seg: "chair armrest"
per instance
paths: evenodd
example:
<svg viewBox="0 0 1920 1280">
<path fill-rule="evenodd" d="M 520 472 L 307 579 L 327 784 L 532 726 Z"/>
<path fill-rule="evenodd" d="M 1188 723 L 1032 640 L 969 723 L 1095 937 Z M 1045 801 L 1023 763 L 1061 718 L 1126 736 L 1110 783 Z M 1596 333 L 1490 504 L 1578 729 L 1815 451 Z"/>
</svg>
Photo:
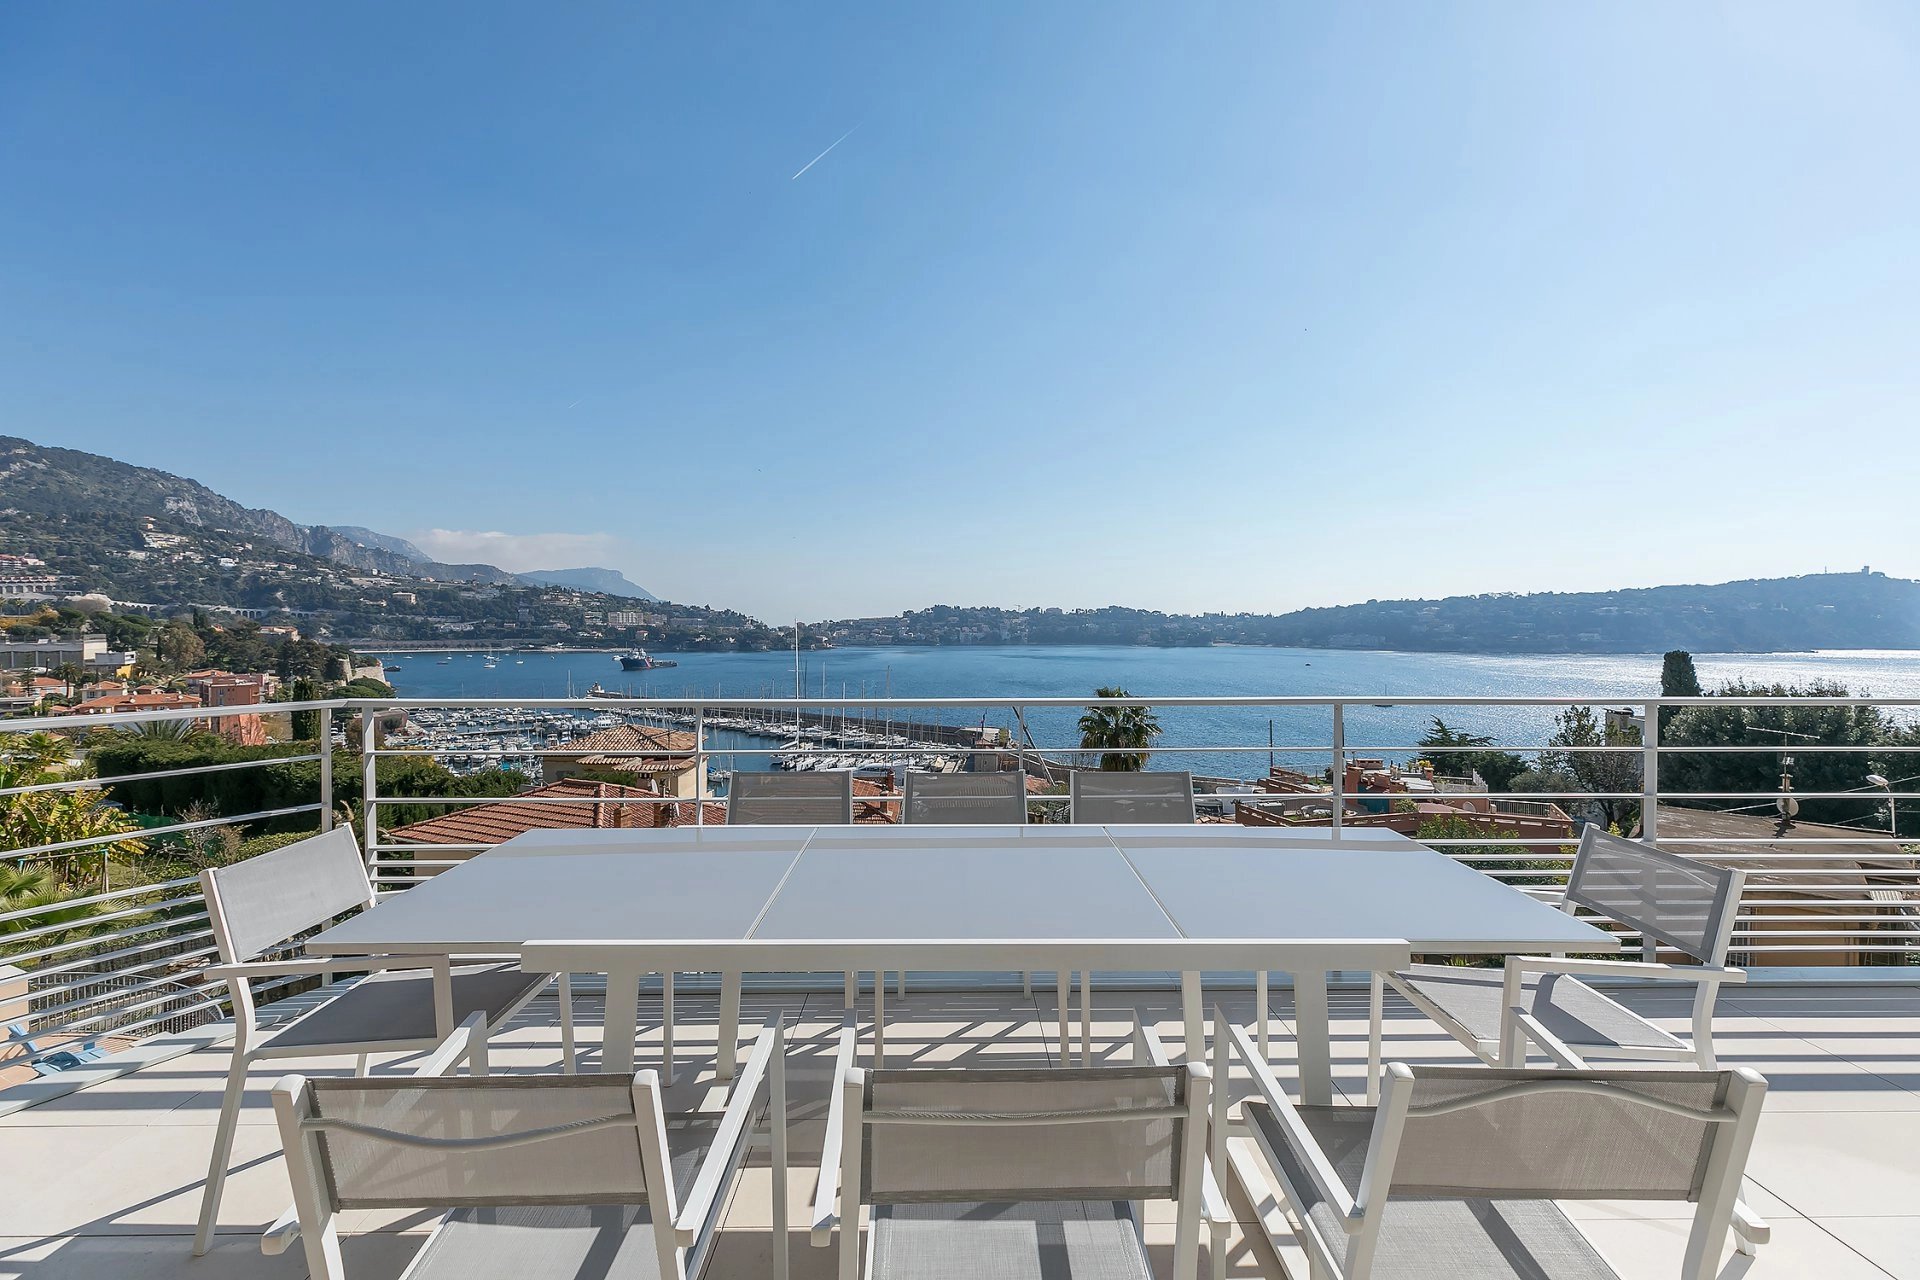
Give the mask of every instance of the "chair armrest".
<svg viewBox="0 0 1920 1280">
<path fill-rule="evenodd" d="M 1273 1111 L 1293 1153 L 1315 1184 L 1312 1189 L 1322 1200 L 1338 1209 L 1349 1233 L 1359 1226 L 1354 1200 L 1255 1046 L 1249 1042 L 1246 1031 L 1236 1024 L 1228 1024 L 1233 1043 L 1247 1063 L 1258 1093 Z"/>
<path fill-rule="evenodd" d="M 472 1064 L 476 1053 L 484 1049 L 487 1014 L 477 1010 L 463 1022 L 426 1057 L 413 1068 L 412 1074 L 419 1077 L 448 1075 L 458 1062 L 464 1060 Z"/>
<path fill-rule="evenodd" d="M 1746 982 L 1745 970 L 1720 966 L 1698 965 L 1676 965 L 1655 962 L 1557 957 L 1513 956 L 1507 959 L 1508 971 L 1602 977 L 1611 976 L 1638 976 L 1659 980 L 1681 981 L 1695 983 L 1738 984 Z"/>
<path fill-rule="evenodd" d="M 1132 1039 L 1133 1060 L 1136 1065 L 1150 1065 L 1164 1067 L 1171 1065 L 1171 1060 L 1163 1043 L 1147 1025 L 1136 1010 L 1134 1016 Z"/>
<path fill-rule="evenodd" d="M 391 970 L 450 968 L 450 962 L 441 957 L 421 956 L 365 956 L 223 963 L 210 966 L 203 972 L 207 978 L 215 980 L 242 980 L 283 976 L 325 975 L 340 972 L 367 972 Z"/>
<path fill-rule="evenodd" d="M 289 1206 L 263 1232 L 260 1238 L 260 1251 L 267 1256 L 276 1256 L 284 1252 L 299 1239 L 300 1229 L 296 1206 Z"/>
<path fill-rule="evenodd" d="M 745 1064 L 734 1081 L 730 1097 L 711 1145 L 682 1206 L 674 1227 L 678 1243 L 683 1247 L 695 1244 L 723 1186 L 741 1136 L 757 1112 L 772 1061 L 778 1033 L 778 1014 L 759 1034 Z"/>
<path fill-rule="evenodd" d="M 1521 1006 L 1516 1005 L 1509 1009 L 1509 1014 L 1526 1033 L 1526 1037 L 1535 1043 L 1562 1068 L 1577 1070 L 1587 1069 L 1589 1064 L 1543 1025 L 1537 1017 Z"/>
<path fill-rule="evenodd" d="M 829 1106 L 818 1171 L 812 1218 L 811 1243 L 816 1247 L 827 1247 L 838 1220 L 837 1208 L 844 1109 L 842 1082 L 853 1063 L 858 1032 L 850 1010 L 843 1021 L 836 1052 L 835 1069 L 829 1095 Z"/>
</svg>

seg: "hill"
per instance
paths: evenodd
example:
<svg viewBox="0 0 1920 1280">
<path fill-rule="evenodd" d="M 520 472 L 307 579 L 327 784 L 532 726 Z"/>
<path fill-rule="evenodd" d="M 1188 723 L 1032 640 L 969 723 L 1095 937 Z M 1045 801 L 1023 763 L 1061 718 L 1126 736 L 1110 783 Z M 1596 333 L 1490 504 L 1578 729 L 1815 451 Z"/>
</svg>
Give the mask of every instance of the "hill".
<svg viewBox="0 0 1920 1280">
<path fill-rule="evenodd" d="M 518 572 L 510 576 L 529 585 L 566 586 L 644 601 L 658 601 L 658 597 L 628 579 L 617 570 L 601 567 L 579 568 Z M 444 578 L 449 575 L 431 571 L 428 567 L 459 569 L 470 566 L 441 566 L 411 541 L 358 526 L 337 526 L 336 531 L 360 543 L 405 557 L 433 577 Z"/>
<path fill-rule="evenodd" d="M 980 643 L 1201 645 L 1221 643 L 1410 651 L 1495 653 L 1658 652 L 1676 647 L 1706 652 L 1774 652 L 1820 649 L 1920 649 L 1920 583 L 1866 571 L 1692 586 L 1669 586 L 1586 593 L 1490 594 L 1426 600 L 1377 601 L 1276 615 L 1236 614 L 1181 615 L 1115 607 L 1079 610 L 939 606 L 896 616 L 809 624 L 837 644 L 935 644 Z"/>
<path fill-rule="evenodd" d="M 503 642 L 614 644 L 644 643 L 656 648 L 768 648 L 780 644 L 776 633 L 738 612 L 659 602 L 609 570 L 572 570 L 536 577 L 579 578 L 584 585 L 548 585 L 487 565 L 448 565 L 425 558 L 412 544 L 363 529 L 300 525 L 271 510 L 246 507 L 190 479 L 77 450 L 46 447 L 15 437 L 0 437 L 0 553 L 22 558 L 14 572 L 47 581 L 17 589 L 11 607 L 33 611 L 40 600 L 103 594 L 121 609 L 168 615 L 193 609 L 299 622 L 303 631 L 379 644 L 473 636 Z"/>
</svg>

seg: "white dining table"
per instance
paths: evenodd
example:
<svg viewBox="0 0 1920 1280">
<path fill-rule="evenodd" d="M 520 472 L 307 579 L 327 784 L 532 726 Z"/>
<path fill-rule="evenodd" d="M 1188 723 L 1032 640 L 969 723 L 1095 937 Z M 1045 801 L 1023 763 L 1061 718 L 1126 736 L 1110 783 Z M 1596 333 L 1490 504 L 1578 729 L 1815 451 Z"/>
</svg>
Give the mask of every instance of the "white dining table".
<svg viewBox="0 0 1920 1280">
<path fill-rule="evenodd" d="M 1329 973 L 1384 971 L 1404 966 L 1413 954 L 1558 954 L 1616 950 L 1613 936 L 1405 837 L 1375 828 L 1342 833 L 1215 824 L 1168 826 L 913 826 L 877 825 L 536 830 L 399 892 L 308 941 L 315 954 L 515 955 L 530 970 L 607 975 L 603 1070 L 632 1070 L 640 985 L 657 973 L 669 1002 L 674 972 L 769 973 L 874 972 L 875 1055 L 884 1053 L 885 972 L 1081 972 L 1083 1029 L 1090 973 L 1179 974 L 1187 1052 L 1203 1053 L 1202 974 L 1291 974 L 1301 1089 L 1309 1103 L 1332 1099 L 1327 983 Z M 730 1075 L 740 1012 L 722 1001 L 719 1073 Z M 1067 1052 L 1067 989 L 1059 992 L 1063 1056 Z M 672 1077 L 671 1039 L 662 1044 L 664 1075 Z"/>
</svg>

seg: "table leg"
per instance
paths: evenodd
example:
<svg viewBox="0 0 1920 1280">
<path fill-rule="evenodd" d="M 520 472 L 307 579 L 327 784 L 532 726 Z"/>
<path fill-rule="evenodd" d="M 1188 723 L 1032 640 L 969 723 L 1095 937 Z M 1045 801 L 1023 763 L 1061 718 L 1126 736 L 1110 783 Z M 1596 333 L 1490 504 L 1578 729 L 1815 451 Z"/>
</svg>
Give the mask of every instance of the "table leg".
<svg viewBox="0 0 1920 1280">
<path fill-rule="evenodd" d="M 638 992 L 641 975 L 636 971 L 608 972 L 601 1058 L 601 1070 L 608 1073 L 623 1074 L 631 1073 L 634 1066 Z"/>
<path fill-rule="evenodd" d="M 1060 1057 L 1060 1066 L 1071 1065 L 1070 1008 L 1071 973 L 1063 970 L 1056 973 L 1056 992 L 1058 1009 Z"/>
<path fill-rule="evenodd" d="M 1308 1105 L 1330 1105 L 1332 1101 L 1329 1022 L 1326 972 L 1319 970 L 1294 973 L 1295 1035 L 1302 1101 Z"/>
<path fill-rule="evenodd" d="M 1255 974 L 1256 1016 L 1256 1036 L 1258 1053 L 1263 1063 L 1270 1063 L 1270 1021 L 1269 974 L 1262 969 Z"/>
<path fill-rule="evenodd" d="M 724 972 L 721 976 L 722 985 L 716 1063 L 716 1074 L 719 1080 L 731 1080 L 735 1074 L 737 1055 L 738 1029 L 740 1013 L 742 974 Z"/>
<path fill-rule="evenodd" d="M 663 1088 L 674 1084 L 674 1060 L 675 1056 L 674 1033 L 674 976 L 672 972 L 661 973 L 662 1032 L 660 1078 Z"/>
<path fill-rule="evenodd" d="M 1080 980 L 1081 1044 L 1081 1054 L 1080 1065 L 1084 1067 L 1092 1065 L 1091 1046 L 1091 970 L 1082 970 Z"/>
<path fill-rule="evenodd" d="M 1184 1031 L 1184 1056 L 1186 1061 L 1196 1063 L 1205 1061 L 1206 1054 L 1202 1013 L 1202 985 L 1200 972 L 1189 971 L 1181 973 L 1181 985 Z"/>
</svg>

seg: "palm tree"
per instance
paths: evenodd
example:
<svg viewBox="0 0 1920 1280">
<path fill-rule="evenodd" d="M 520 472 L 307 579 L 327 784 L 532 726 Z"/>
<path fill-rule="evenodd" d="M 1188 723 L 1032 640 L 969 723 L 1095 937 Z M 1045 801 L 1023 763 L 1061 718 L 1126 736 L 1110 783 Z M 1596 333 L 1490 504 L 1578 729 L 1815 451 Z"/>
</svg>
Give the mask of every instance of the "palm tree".
<svg viewBox="0 0 1920 1280">
<path fill-rule="evenodd" d="M 1150 707 L 1135 706 L 1090 706 L 1079 722 L 1082 749 L 1102 751 L 1099 767 L 1102 771 L 1139 771 L 1145 768 L 1148 758 L 1144 751 L 1160 733 L 1160 727 Z M 1102 687 L 1095 690 L 1095 697 L 1103 699 L 1123 699 L 1130 696 L 1124 688 Z"/>
<path fill-rule="evenodd" d="M 30 909 L 44 908 L 20 919 L 0 920 L 0 955 L 19 950 L 21 945 L 8 946 L 5 935 L 57 925 L 69 926 L 49 934 L 36 933 L 28 945 L 35 948 L 48 946 L 86 935 L 89 919 L 106 909 L 100 904 L 60 905 L 86 895 L 87 890 L 63 888 L 55 884 L 46 868 L 0 863 L 0 918 Z"/>
</svg>

